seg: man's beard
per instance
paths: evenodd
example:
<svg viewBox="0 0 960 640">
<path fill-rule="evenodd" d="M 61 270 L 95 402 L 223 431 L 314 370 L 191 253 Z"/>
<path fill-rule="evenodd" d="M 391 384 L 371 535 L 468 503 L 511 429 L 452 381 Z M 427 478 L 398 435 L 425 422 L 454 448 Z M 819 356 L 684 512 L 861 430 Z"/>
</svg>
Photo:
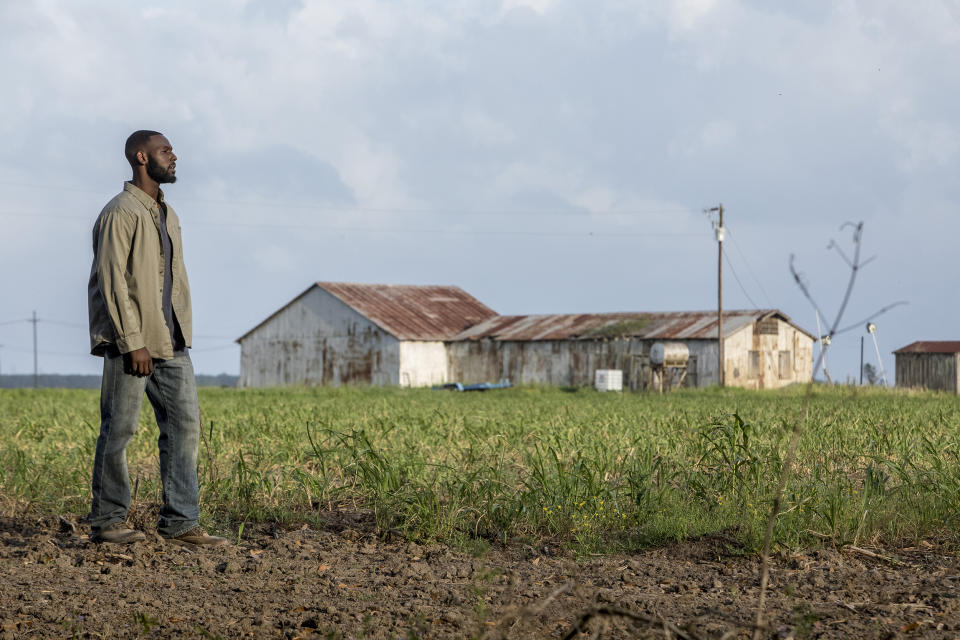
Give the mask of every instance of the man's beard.
<svg viewBox="0 0 960 640">
<path fill-rule="evenodd" d="M 169 167 L 165 168 L 161 167 L 153 158 L 148 156 L 148 160 L 146 169 L 148 176 L 159 184 L 170 183 L 176 182 L 176 176 L 171 172 Z"/>
</svg>

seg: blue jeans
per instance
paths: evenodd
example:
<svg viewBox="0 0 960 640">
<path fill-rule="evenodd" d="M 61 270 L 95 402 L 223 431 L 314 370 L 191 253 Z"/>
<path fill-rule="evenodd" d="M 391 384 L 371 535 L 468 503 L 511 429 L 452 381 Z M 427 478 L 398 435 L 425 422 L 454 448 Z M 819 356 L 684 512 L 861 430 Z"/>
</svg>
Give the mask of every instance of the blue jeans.
<svg viewBox="0 0 960 640">
<path fill-rule="evenodd" d="M 124 356 L 107 354 L 104 358 L 104 370 L 101 389 L 101 423 L 93 469 L 91 513 L 89 519 L 94 534 L 111 523 L 126 521 L 130 499 L 129 476 L 126 457 L 126 447 L 136 432 L 140 415 L 142 399 L 145 391 L 154 410 L 159 430 L 158 441 L 163 504 L 159 515 L 158 532 L 163 537 L 176 537 L 197 525 L 199 517 L 197 463 L 200 424 L 199 407 L 193 366 L 188 354 L 178 355 L 170 360 L 155 360 L 151 376 L 140 377 L 124 372 Z"/>
</svg>

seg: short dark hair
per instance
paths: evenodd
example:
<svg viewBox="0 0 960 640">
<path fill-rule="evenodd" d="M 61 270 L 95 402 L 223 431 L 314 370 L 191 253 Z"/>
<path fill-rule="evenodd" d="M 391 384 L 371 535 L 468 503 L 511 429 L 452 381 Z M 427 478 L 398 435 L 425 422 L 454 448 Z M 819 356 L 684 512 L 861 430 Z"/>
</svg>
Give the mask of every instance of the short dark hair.
<svg viewBox="0 0 960 640">
<path fill-rule="evenodd" d="M 159 132 L 150 130 L 139 130 L 132 133 L 126 140 L 124 152 L 127 159 L 131 166 L 136 166 L 137 162 L 136 157 L 137 152 L 140 151 L 150 138 L 156 135 L 164 135 Z"/>
</svg>

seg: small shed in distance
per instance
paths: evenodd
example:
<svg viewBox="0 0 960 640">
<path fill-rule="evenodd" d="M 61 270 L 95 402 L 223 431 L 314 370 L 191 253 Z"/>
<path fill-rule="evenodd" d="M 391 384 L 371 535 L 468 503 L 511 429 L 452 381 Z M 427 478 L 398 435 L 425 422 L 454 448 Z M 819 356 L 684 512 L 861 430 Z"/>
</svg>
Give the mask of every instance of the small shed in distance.
<svg viewBox="0 0 960 640">
<path fill-rule="evenodd" d="M 895 356 L 896 387 L 912 387 L 948 391 L 956 394 L 960 392 L 960 341 L 917 341 L 893 352 Z"/>
</svg>

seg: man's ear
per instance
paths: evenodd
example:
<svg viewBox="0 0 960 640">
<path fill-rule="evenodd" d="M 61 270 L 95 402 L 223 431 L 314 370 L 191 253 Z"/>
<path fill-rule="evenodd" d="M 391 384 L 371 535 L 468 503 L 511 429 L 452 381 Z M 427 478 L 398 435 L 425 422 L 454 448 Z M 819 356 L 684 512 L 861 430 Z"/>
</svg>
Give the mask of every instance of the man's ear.
<svg viewBox="0 0 960 640">
<path fill-rule="evenodd" d="M 141 150 L 137 152 L 137 156 L 138 163 L 142 165 L 146 165 L 147 163 L 147 159 L 146 155 L 144 151 Z"/>
</svg>

